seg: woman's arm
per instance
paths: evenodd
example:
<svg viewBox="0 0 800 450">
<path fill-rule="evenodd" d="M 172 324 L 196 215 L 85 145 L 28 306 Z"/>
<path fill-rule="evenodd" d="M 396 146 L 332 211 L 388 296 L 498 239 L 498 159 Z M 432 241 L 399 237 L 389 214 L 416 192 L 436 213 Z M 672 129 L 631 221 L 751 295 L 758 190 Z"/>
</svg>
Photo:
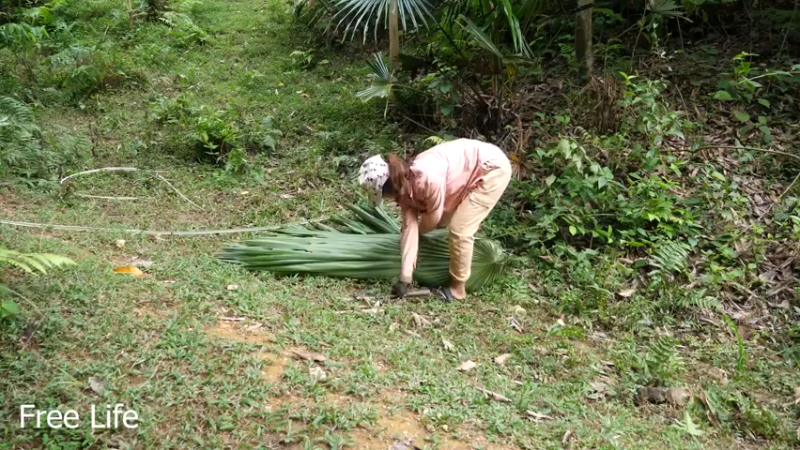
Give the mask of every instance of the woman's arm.
<svg viewBox="0 0 800 450">
<path fill-rule="evenodd" d="M 438 180 L 432 180 L 427 183 L 426 189 L 427 195 L 424 202 L 426 209 L 420 221 L 419 230 L 419 234 L 423 235 L 435 229 L 442 218 L 444 207 L 444 184 Z"/>
<path fill-rule="evenodd" d="M 418 213 L 414 208 L 408 207 L 402 207 L 401 252 L 402 250 L 402 257 L 400 283 L 411 283 L 413 278 L 413 273 L 415 269 L 417 260 L 419 240 L 419 234 Z"/>
</svg>

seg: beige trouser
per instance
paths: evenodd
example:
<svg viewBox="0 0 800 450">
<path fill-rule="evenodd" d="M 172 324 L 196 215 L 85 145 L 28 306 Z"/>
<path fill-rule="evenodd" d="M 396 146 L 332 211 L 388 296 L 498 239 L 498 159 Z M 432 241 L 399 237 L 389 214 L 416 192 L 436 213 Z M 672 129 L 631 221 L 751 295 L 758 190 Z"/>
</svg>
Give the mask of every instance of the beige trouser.
<svg viewBox="0 0 800 450">
<path fill-rule="evenodd" d="M 510 182 L 512 171 L 509 160 L 503 156 L 483 163 L 484 173 L 482 182 L 470 192 L 457 208 L 449 222 L 450 273 L 451 280 L 466 283 L 471 274 L 471 264 L 473 255 L 474 237 L 480 226 L 499 200 Z"/>
</svg>

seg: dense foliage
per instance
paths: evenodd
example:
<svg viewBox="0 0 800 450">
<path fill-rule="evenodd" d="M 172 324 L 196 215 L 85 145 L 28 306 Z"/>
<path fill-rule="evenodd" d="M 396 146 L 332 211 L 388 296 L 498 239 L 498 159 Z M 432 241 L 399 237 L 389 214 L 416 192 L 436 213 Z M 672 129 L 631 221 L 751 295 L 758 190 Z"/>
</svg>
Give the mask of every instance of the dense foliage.
<svg viewBox="0 0 800 450">
<path fill-rule="evenodd" d="M 796 387 L 770 371 L 776 367 L 796 369 L 800 358 L 800 308 L 797 269 L 800 234 L 800 106 L 800 14 L 796 1 L 638 0 L 630 2 L 550 2 L 531 0 L 314 0 L 249 2 L 235 21 L 225 22 L 220 3 L 197 0 L 13 0 L 0 3 L 0 188 L 12 195 L 52 195 L 59 211 L 69 210 L 75 200 L 58 181 L 67 174 L 103 165 L 136 164 L 144 169 L 180 168 L 209 202 L 235 204 L 237 222 L 283 222 L 315 210 L 339 210 L 355 200 L 352 174 L 366 155 L 389 150 L 412 155 L 442 140 L 468 136 L 494 142 L 510 154 L 515 175 L 506 195 L 482 228 L 483 243 L 500 242 L 513 256 L 498 284 L 558 319 L 559 326 L 541 325 L 548 337 L 567 340 L 616 333 L 618 341 L 601 340 L 615 359 L 597 370 L 611 372 L 627 387 L 669 387 L 706 369 L 687 364 L 690 347 L 696 362 L 708 342 L 724 347 L 716 355 L 735 370 L 735 383 L 710 386 L 677 425 L 692 439 L 700 438 L 696 423 L 754 447 L 774 442 L 796 448 L 796 403 L 762 404 L 748 387 L 765 385 L 785 393 Z M 0 251 L 5 286 L 14 283 L 26 254 Z M 113 215 L 161 223 L 130 202 Z M 539 360 L 529 354 L 533 338 L 514 343 L 525 348 L 525 368 L 538 371 Z M 437 275 L 444 274 L 442 236 L 434 236 Z M 5 296 L 0 314 L 17 321 L 18 305 Z M 379 255 L 386 276 L 397 269 L 397 256 Z M 397 243 L 394 236 L 370 237 L 383 252 Z M 285 318 L 294 340 L 307 340 L 294 318 Z M 352 242 L 327 242 L 326 252 L 346 253 Z M 320 236 L 306 229 L 296 242 L 316 244 Z M 254 199 L 251 186 L 263 187 L 272 196 Z M 579 366 L 556 349 L 551 359 Z M 327 188 L 335 194 L 321 200 L 311 194 Z M 79 293 L 72 301 L 88 303 L 93 294 Z M 272 238 L 254 244 L 284 245 Z M 244 14 L 265 20 L 243 22 Z"/>
</svg>

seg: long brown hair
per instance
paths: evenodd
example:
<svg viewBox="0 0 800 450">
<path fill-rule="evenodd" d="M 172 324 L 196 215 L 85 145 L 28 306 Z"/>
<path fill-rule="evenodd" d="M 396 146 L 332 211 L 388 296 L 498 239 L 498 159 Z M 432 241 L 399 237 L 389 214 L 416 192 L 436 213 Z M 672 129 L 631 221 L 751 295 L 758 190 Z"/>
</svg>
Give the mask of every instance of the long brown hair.
<svg viewBox="0 0 800 450">
<path fill-rule="evenodd" d="M 413 173 L 410 169 L 409 161 L 390 153 L 388 162 L 390 179 L 395 193 L 395 201 L 399 204 L 413 206 L 415 205 L 412 194 L 413 192 Z"/>
</svg>

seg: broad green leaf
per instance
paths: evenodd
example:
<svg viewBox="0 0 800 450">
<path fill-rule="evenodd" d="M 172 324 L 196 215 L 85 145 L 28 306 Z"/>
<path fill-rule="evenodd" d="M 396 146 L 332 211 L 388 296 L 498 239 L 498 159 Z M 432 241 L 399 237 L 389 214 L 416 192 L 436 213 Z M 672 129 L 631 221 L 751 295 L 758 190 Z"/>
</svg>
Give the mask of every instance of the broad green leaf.
<svg viewBox="0 0 800 450">
<path fill-rule="evenodd" d="M 720 90 L 715 93 L 713 97 L 715 100 L 726 101 L 731 101 L 735 100 L 733 98 L 729 92 L 724 90 Z"/>
<path fill-rule="evenodd" d="M 499 59 L 504 60 L 504 55 L 495 43 L 481 28 L 465 16 L 461 15 L 460 19 L 465 23 L 461 25 L 475 40 L 477 44 L 487 51 L 491 53 Z"/>
<path fill-rule="evenodd" d="M 0 317 L 6 317 L 20 314 L 20 309 L 16 303 L 10 300 L 2 300 L 0 303 Z"/>
<path fill-rule="evenodd" d="M 738 111 L 734 111 L 734 115 L 738 121 L 739 120 L 741 122 L 746 123 L 750 121 L 750 115 L 746 112 L 736 110 Z"/>
<path fill-rule="evenodd" d="M 574 225 L 570 225 L 569 227 L 569 231 L 571 235 L 576 235 L 578 232 L 575 226 Z"/>
<path fill-rule="evenodd" d="M 549 175 L 545 181 L 547 186 L 551 186 L 555 181 L 556 180 L 556 176 L 554 175 Z"/>
<path fill-rule="evenodd" d="M 566 139 L 561 139 L 559 142 L 558 147 L 558 151 L 566 158 L 571 158 L 571 148 L 570 141 Z"/>
</svg>

